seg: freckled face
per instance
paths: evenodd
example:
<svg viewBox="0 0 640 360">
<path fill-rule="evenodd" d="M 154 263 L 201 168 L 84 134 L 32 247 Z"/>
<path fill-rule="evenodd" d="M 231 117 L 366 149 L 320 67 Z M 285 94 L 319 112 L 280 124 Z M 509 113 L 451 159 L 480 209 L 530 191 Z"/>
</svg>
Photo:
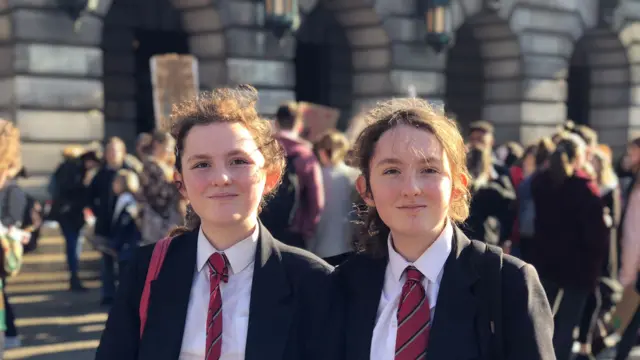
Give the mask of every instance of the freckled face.
<svg viewBox="0 0 640 360">
<path fill-rule="evenodd" d="M 215 226 L 227 226 L 231 224 L 256 219 L 259 205 L 265 191 L 266 175 L 264 169 L 265 159 L 258 147 L 251 132 L 241 123 L 213 123 L 192 127 L 184 141 L 182 160 L 182 180 L 184 185 L 181 190 L 184 196 L 188 198 L 194 210 L 203 221 Z"/>
<path fill-rule="evenodd" d="M 414 236 L 428 233 L 445 223 L 448 215 L 452 192 L 452 185 L 450 164 L 441 144 L 433 134 L 427 131 L 408 126 L 402 125 L 389 130 L 380 137 L 370 164 L 370 183 L 372 198 L 366 200 L 368 205 L 376 207 L 377 212 L 393 233 Z"/>
</svg>

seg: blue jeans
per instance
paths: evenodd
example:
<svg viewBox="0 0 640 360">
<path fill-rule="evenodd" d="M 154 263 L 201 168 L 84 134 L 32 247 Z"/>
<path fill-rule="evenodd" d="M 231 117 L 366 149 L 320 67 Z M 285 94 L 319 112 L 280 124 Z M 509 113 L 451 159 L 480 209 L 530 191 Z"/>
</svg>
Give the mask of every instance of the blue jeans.
<svg viewBox="0 0 640 360">
<path fill-rule="evenodd" d="M 102 298 L 109 298 L 114 299 L 116 292 L 116 284 L 115 286 L 116 278 L 115 267 L 116 259 L 109 255 L 104 254 L 102 255 L 101 268 L 102 292 Z"/>
<path fill-rule="evenodd" d="M 79 231 L 73 230 L 63 227 L 61 228 L 62 232 L 65 239 L 66 247 L 66 253 L 67 261 L 69 272 L 73 275 L 77 275 L 79 268 L 79 259 L 82 249 L 82 244 L 79 240 Z"/>
</svg>

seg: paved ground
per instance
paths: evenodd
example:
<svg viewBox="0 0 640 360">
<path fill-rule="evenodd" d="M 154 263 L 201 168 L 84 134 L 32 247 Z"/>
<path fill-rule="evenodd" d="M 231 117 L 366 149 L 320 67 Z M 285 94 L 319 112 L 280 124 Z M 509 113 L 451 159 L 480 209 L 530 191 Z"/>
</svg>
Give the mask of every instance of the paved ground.
<svg viewBox="0 0 640 360">
<path fill-rule="evenodd" d="M 85 294 L 69 293 L 62 238 L 54 233 L 41 239 L 38 249 L 25 257 L 25 265 L 18 276 L 9 280 L 7 287 L 10 299 L 17 315 L 17 323 L 23 347 L 9 350 L 5 353 L 4 360 L 30 359 L 35 360 L 93 360 L 95 352 L 107 313 L 99 305 L 99 255 L 86 246 L 82 256 L 82 269 L 81 276 L 91 291 Z M 640 347 L 634 351 L 629 360 L 640 360 Z M 613 360 L 612 356 L 602 356 L 597 360 Z"/>
<path fill-rule="evenodd" d="M 22 339 L 22 347 L 9 350 L 5 353 L 4 360 L 21 359 L 46 360 L 89 360 L 94 358 L 94 354 L 107 314 L 99 305 L 99 254 L 92 251 L 86 245 L 82 257 L 82 269 L 81 276 L 92 290 L 85 294 L 72 293 L 68 291 L 68 274 L 66 269 L 62 238 L 58 236 L 41 237 L 38 249 L 25 257 L 24 267 L 18 276 L 9 280 L 7 287 L 10 301 L 14 306 L 17 317 L 18 330 Z"/>
</svg>

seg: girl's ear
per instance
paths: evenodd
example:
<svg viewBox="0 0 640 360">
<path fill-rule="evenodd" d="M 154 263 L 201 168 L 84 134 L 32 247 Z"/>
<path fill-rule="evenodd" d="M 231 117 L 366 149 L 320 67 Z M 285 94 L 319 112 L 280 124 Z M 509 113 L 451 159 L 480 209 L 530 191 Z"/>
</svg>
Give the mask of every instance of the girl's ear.
<svg viewBox="0 0 640 360">
<path fill-rule="evenodd" d="M 179 191 L 183 198 L 187 199 L 187 195 L 182 175 L 177 171 L 175 171 L 174 174 L 174 182 Z"/>
<path fill-rule="evenodd" d="M 469 184 L 469 177 L 464 174 L 460 174 L 460 183 L 462 188 L 467 188 Z M 454 187 L 452 191 L 452 196 L 453 200 L 458 198 L 464 194 L 464 192 L 459 189 Z"/>
<path fill-rule="evenodd" d="M 356 189 L 360 195 L 367 205 L 371 207 L 375 207 L 375 203 L 372 196 L 370 191 L 368 191 L 365 176 L 361 175 L 357 178 L 356 183 Z"/>
<path fill-rule="evenodd" d="M 266 174 L 266 178 L 265 185 L 263 193 L 266 194 L 270 192 L 277 186 L 280 179 L 280 171 L 271 171 Z"/>
</svg>

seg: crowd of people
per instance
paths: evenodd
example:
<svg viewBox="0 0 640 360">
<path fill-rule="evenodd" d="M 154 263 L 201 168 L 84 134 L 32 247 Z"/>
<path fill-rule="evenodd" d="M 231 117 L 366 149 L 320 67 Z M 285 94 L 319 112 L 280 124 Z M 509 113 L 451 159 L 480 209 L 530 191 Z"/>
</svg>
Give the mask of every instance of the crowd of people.
<svg viewBox="0 0 640 360">
<path fill-rule="evenodd" d="M 419 99 L 393 99 L 378 104 L 366 114 L 366 125 L 352 144 L 344 133 L 332 128 L 314 139 L 304 139 L 305 124 L 296 103 L 282 104 L 271 123 L 257 114 L 257 91 L 249 86 L 217 89 L 174 107 L 171 130 L 139 135 L 133 156 L 119 137 L 84 148 L 68 147 L 48 186 L 53 202 L 47 217 L 58 222 L 65 239 L 70 291 L 86 291 L 78 274 L 82 236 L 102 252 L 102 304 L 111 310 L 95 359 L 357 359 L 421 359 L 483 358 L 490 359 L 592 359 L 607 348 L 616 349 L 616 360 L 625 360 L 637 340 L 640 326 L 640 281 L 640 189 L 636 183 L 640 162 L 640 138 L 633 140 L 618 158 L 592 128 L 567 121 L 553 134 L 526 146 L 513 142 L 495 145 L 493 125 L 485 120 L 469 124 L 465 133 L 444 112 Z M 15 151 L 0 151 L 0 202 L 21 166 Z M 15 208 L 34 223 L 39 212 L 26 204 Z M 3 125 L 14 139 L 11 148 L 19 148 L 19 132 L 9 123 Z M 21 222 L 5 219 L 5 210 L 0 212 L 3 225 L 25 228 Z M 87 225 L 87 208 L 96 220 Z M 3 132 L 0 148 L 9 143 Z"/>
</svg>

